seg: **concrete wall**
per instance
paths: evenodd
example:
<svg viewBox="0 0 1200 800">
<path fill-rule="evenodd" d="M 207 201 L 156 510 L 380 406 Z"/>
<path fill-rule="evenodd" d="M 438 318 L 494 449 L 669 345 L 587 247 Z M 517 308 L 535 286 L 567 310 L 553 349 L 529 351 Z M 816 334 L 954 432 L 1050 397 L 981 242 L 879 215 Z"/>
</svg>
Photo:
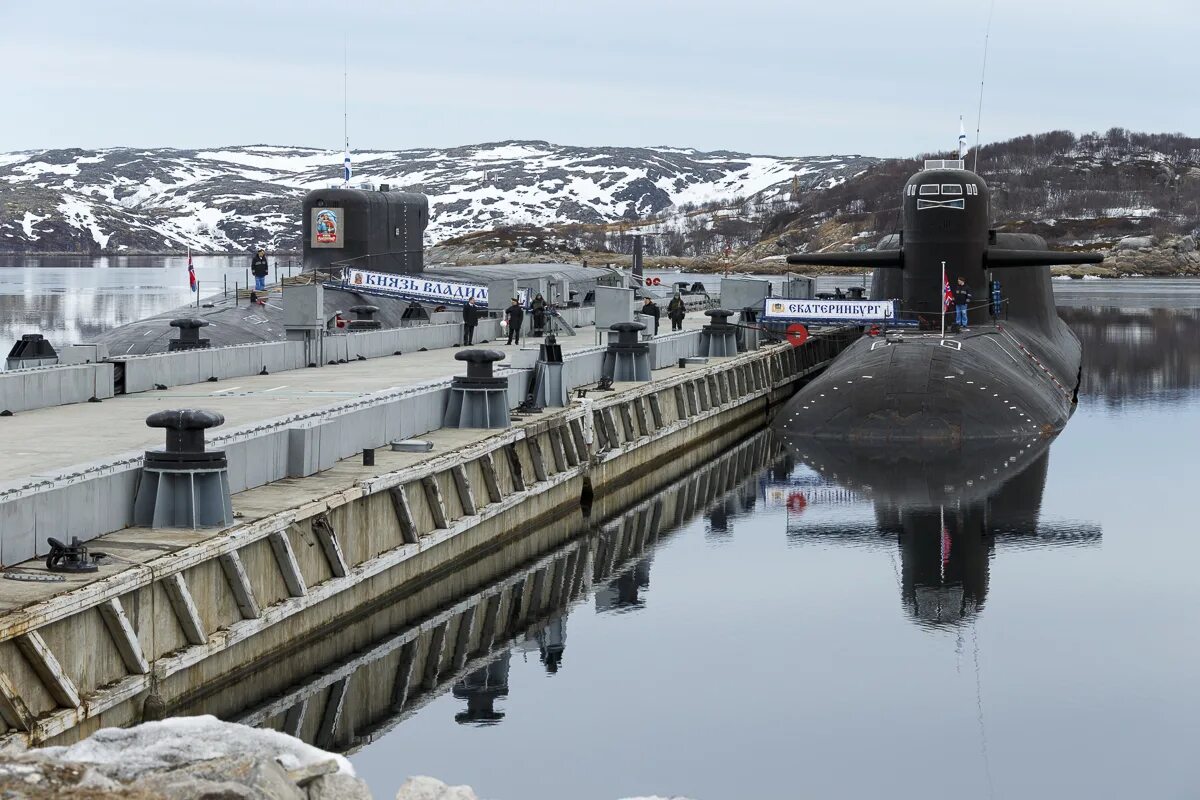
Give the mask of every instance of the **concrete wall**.
<svg viewBox="0 0 1200 800">
<path fill-rule="evenodd" d="M 383 447 L 393 439 L 414 437 L 442 427 L 450 380 L 432 381 L 304 413 L 223 431 L 208 438 L 208 448 L 226 450 L 231 488 L 234 493 L 286 478 L 303 477 L 330 468 L 334 463 L 369 448 Z M 84 541 L 132 525 L 132 507 L 143 455 L 139 450 L 91 464 L 81 465 L 59 475 L 41 476 L 23 483 L 0 485 L 0 564 L 13 564 L 47 553 L 49 535 L 67 542 L 73 535 Z M 269 352 L 268 358 L 288 358 L 291 342 L 280 342 L 280 347 L 256 345 L 131 358 L 137 382 L 159 381 L 167 368 L 194 379 L 200 369 L 242 365 L 254 375 L 261 367 L 254 352 Z M 565 357 L 564 379 L 570 388 L 598 381 L 604 349 L 597 348 Z M 408 334 L 405 343 L 432 341 L 456 326 L 432 326 L 330 338 L 388 347 L 389 334 Z M 509 408 L 516 408 L 531 390 L 532 360 L 528 367 L 509 370 Z M 536 360 L 537 350 L 526 350 L 521 353 Z M 112 369 L 111 363 L 91 366 Z"/>
<path fill-rule="evenodd" d="M 114 365 L 105 363 L 62 366 L 52 366 L 0 372 L 0 410 L 15 413 L 40 408 L 87 401 L 94 397 L 101 400 L 113 397 L 113 385 Z"/>
</svg>

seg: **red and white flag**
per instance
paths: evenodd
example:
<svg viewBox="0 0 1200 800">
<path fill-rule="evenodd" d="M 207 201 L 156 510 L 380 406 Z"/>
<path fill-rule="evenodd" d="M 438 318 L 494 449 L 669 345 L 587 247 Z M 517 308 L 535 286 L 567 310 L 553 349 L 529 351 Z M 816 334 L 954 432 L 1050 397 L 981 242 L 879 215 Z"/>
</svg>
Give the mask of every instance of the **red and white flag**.
<svg viewBox="0 0 1200 800">
<path fill-rule="evenodd" d="M 188 260 L 187 262 L 189 281 L 191 291 L 196 292 L 198 288 L 198 283 L 194 269 L 192 258 L 189 246 L 188 253 Z"/>
<path fill-rule="evenodd" d="M 948 310 L 954 306 L 954 294 L 949 283 L 944 266 L 943 268 L 943 309 Z"/>
</svg>

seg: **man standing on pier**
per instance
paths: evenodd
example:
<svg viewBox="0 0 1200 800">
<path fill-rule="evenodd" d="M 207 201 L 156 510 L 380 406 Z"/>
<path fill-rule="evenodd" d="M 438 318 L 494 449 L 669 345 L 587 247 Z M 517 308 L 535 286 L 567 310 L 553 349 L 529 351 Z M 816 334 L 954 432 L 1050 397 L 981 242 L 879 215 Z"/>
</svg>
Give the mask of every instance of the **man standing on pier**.
<svg viewBox="0 0 1200 800">
<path fill-rule="evenodd" d="M 646 297 L 641 312 L 643 315 L 650 316 L 653 320 L 653 334 L 658 335 L 660 316 L 660 310 L 658 306 L 652 298 Z"/>
<path fill-rule="evenodd" d="M 479 315 L 478 308 L 474 303 L 474 298 L 470 297 L 462 309 L 463 327 L 464 325 L 463 342 L 464 347 L 473 345 L 473 336 L 475 328 L 477 324 Z"/>
<path fill-rule="evenodd" d="M 269 271 L 268 264 L 264 249 L 259 248 L 253 259 L 251 266 L 251 271 L 255 280 L 255 289 L 258 291 L 264 291 L 266 287 L 265 282 L 266 277 Z"/>
<path fill-rule="evenodd" d="M 668 316 L 671 320 L 672 324 L 672 331 L 682 331 L 682 323 L 686 315 L 686 305 L 677 291 L 668 305 Z"/>
<path fill-rule="evenodd" d="M 520 343 L 520 336 L 523 323 L 524 311 L 518 298 L 514 297 L 511 300 L 511 304 L 505 311 L 505 315 L 508 325 L 508 335 L 507 344 L 512 345 L 515 341 L 518 346 Z"/>
<path fill-rule="evenodd" d="M 531 304 L 531 310 L 533 317 L 533 336 L 538 337 L 544 335 L 546 304 L 545 300 L 539 291 L 534 298 Z"/>
</svg>

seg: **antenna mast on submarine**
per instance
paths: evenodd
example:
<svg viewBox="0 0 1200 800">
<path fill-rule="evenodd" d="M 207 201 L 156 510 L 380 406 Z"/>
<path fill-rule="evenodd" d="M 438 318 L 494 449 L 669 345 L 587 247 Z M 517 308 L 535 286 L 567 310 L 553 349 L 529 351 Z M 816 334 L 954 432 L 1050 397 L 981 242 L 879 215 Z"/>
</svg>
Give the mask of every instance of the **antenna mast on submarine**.
<svg viewBox="0 0 1200 800">
<path fill-rule="evenodd" d="M 344 115 L 344 148 L 343 179 L 344 185 L 348 186 L 352 175 L 351 161 L 349 150 L 348 127 L 348 34 L 344 38 L 344 60 L 343 83 Z"/>
<path fill-rule="evenodd" d="M 976 143 L 972 171 L 977 172 L 980 141 L 981 118 L 988 49 L 990 38 L 990 32 L 995 4 L 995 0 L 991 0 L 985 34 L 978 106 L 977 117 Z"/>
</svg>

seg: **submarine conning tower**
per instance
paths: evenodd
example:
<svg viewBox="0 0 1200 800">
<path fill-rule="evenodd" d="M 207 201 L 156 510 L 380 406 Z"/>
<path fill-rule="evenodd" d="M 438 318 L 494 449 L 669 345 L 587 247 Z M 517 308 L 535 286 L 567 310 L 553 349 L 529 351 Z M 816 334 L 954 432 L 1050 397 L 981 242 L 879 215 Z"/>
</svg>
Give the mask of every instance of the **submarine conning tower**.
<svg viewBox="0 0 1200 800">
<path fill-rule="evenodd" d="M 411 192 L 391 191 L 387 184 L 381 184 L 378 190 L 342 187 L 312 190 L 303 200 L 303 265 L 307 271 L 349 266 L 386 273 L 418 274 L 423 271 L 424 234 L 429 221 L 429 203 L 426 195 Z"/>
<path fill-rule="evenodd" d="M 973 172 L 956 166 L 962 162 L 926 162 L 928 168 L 912 176 L 904 186 L 902 203 L 903 225 L 903 269 L 891 277 L 903 279 L 900 291 L 873 295 L 899 297 L 906 312 L 939 314 L 943 264 L 948 281 L 953 285 L 962 276 L 976 298 L 987 297 L 987 280 L 984 265 L 989 239 L 989 194 L 986 182 Z"/>
</svg>

